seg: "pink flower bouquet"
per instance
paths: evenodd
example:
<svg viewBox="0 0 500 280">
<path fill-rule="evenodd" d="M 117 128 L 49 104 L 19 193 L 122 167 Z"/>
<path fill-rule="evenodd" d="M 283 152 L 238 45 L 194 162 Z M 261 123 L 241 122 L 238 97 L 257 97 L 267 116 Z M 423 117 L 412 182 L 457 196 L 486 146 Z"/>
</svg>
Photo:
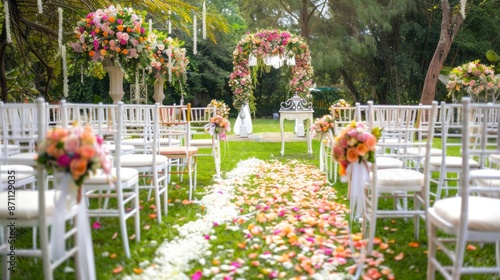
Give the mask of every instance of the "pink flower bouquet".
<svg viewBox="0 0 500 280">
<path fill-rule="evenodd" d="M 226 135 L 230 130 L 230 122 L 225 118 L 219 115 L 216 116 L 211 118 L 209 123 L 205 126 L 205 129 L 210 135 L 219 134 L 221 140 L 226 140 Z"/>
<path fill-rule="evenodd" d="M 106 156 L 103 146 L 103 139 L 99 136 L 94 134 L 91 127 L 88 126 L 84 128 L 80 127 L 74 127 L 70 129 L 54 128 L 48 132 L 44 140 L 38 147 L 38 153 L 37 162 L 43 165 L 48 169 L 52 169 L 55 171 L 67 172 L 71 174 L 72 178 L 77 186 L 81 187 L 85 179 L 91 172 L 96 172 L 101 167 L 106 174 L 110 174 L 111 165 L 109 160 Z"/>
<path fill-rule="evenodd" d="M 342 176 L 346 175 L 346 169 L 349 164 L 352 163 L 365 161 L 374 163 L 375 159 L 375 151 L 377 142 L 381 134 L 381 130 L 379 127 L 375 127 L 369 132 L 362 123 L 353 122 L 345 128 L 335 137 L 333 145 L 333 156 L 336 161 L 340 163 L 339 175 Z"/>
<path fill-rule="evenodd" d="M 311 127 L 310 129 L 312 133 L 312 137 L 315 137 L 316 135 L 320 135 L 327 132 L 335 127 L 335 120 L 333 116 L 329 114 L 327 114 L 320 118 L 317 118 L 315 122 Z"/>
</svg>

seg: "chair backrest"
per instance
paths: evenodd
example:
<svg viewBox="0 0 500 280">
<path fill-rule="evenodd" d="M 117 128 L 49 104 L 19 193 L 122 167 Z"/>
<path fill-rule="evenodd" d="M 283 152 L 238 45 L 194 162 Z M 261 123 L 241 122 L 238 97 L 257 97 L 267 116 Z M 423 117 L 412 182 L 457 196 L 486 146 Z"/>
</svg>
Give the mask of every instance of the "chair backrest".
<svg viewBox="0 0 500 280">
<path fill-rule="evenodd" d="M 210 123 L 210 119 L 215 116 L 216 116 L 217 112 L 217 108 L 214 106 L 209 106 L 205 107 L 191 107 L 189 111 L 190 111 L 189 115 L 190 119 L 190 126 L 192 130 L 191 132 L 195 134 L 200 134 L 205 133 L 204 130 L 204 126 L 209 123 Z"/>
<path fill-rule="evenodd" d="M 35 103 L 2 103 L 0 106 L 0 117 L 1 137 L 3 146 L 2 153 L 8 154 L 7 143 L 16 144 L 21 146 L 21 151 L 34 152 L 35 150 L 35 144 L 37 137 L 38 122 L 37 113 L 37 108 Z M 43 110 L 46 110 L 45 106 Z"/>
<path fill-rule="evenodd" d="M 500 104 L 472 103 L 470 98 L 462 98 L 463 109 L 462 136 L 462 170 L 460 176 L 460 194 L 462 198 L 461 224 L 467 224 L 468 214 L 469 196 L 478 194 L 487 196 L 500 197 L 500 187 L 498 183 L 500 180 L 498 172 L 488 170 L 488 160 L 491 155 L 500 154 L 500 143 L 498 140 L 500 136 L 500 126 L 498 126 L 499 120 Z M 471 157 L 476 158 L 479 163 L 479 169 L 485 169 L 485 172 L 477 171 L 471 172 L 470 164 L 466 164 Z M 482 181 L 488 183 L 476 183 Z M 492 131 L 493 127 L 495 131 Z"/>
<path fill-rule="evenodd" d="M 159 126 L 159 137 L 168 139 L 168 145 L 174 145 L 171 143 L 178 143 L 172 140 L 180 140 L 181 144 L 184 144 L 185 146 L 189 146 L 190 137 L 189 136 L 190 131 L 191 107 L 191 103 L 186 105 L 165 105 L 159 106 L 158 110 L 160 119 Z"/>
<path fill-rule="evenodd" d="M 375 105 L 370 100 L 368 103 L 368 127 L 372 128 L 376 126 L 382 128 L 382 135 L 378 142 L 378 155 L 382 155 L 396 158 L 402 160 L 404 168 L 418 168 L 418 166 L 412 166 L 417 162 L 421 162 L 422 156 L 425 152 L 429 144 L 431 148 L 434 129 L 437 118 L 437 102 L 433 102 L 432 105 L 401 105 L 397 106 L 391 105 Z M 417 149 L 420 151 L 409 153 L 410 149 Z M 422 119 L 426 119 L 426 125 L 422 125 Z M 425 134 L 425 137 L 420 136 Z"/>
<path fill-rule="evenodd" d="M 356 103 L 356 106 L 342 107 L 331 107 L 330 114 L 334 117 L 335 121 L 335 125 L 334 134 L 337 135 L 342 129 L 348 125 L 353 121 L 358 121 L 356 122 L 362 121 L 361 114 L 361 105 L 358 103 Z"/>
</svg>

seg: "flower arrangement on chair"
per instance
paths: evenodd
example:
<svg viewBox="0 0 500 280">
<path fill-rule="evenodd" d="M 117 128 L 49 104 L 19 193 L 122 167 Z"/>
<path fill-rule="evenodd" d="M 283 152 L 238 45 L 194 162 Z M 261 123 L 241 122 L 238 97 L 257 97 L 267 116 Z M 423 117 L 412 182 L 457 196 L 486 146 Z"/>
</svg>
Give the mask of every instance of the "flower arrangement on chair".
<svg viewBox="0 0 500 280">
<path fill-rule="evenodd" d="M 449 91 L 448 96 L 453 98 L 455 100 L 460 100 L 464 96 L 470 96 L 473 101 L 479 101 L 480 98 L 482 102 L 495 102 L 500 94 L 500 77 L 494 75 L 494 66 L 488 66 L 479 63 L 479 59 L 462 65 L 455 68 L 449 73 L 449 78 L 446 87 Z"/>
<path fill-rule="evenodd" d="M 103 139 L 99 136 L 94 134 L 90 125 L 84 128 L 80 127 L 74 127 L 70 129 L 56 128 L 48 131 L 44 140 L 38 147 L 38 152 L 37 163 L 44 165 L 47 169 L 70 174 L 72 179 L 77 187 L 81 187 L 85 179 L 91 172 L 95 172 L 101 168 L 106 174 L 110 174 L 111 169 L 111 165 L 110 161 L 107 157 L 103 145 Z"/>
<path fill-rule="evenodd" d="M 331 108 L 329 108 L 332 115 L 334 115 L 335 119 L 341 118 L 340 117 L 340 110 L 335 108 L 342 107 L 349 107 L 352 105 L 348 103 L 348 102 L 343 99 L 338 99 L 334 104 L 329 107 Z"/>
<path fill-rule="evenodd" d="M 323 133 L 327 133 L 329 131 L 327 130 L 332 130 L 335 126 L 335 120 L 333 116 L 329 114 L 327 114 L 319 118 L 318 117 L 312 126 L 311 126 L 310 130 L 312 133 L 311 137 L 315 137 L 319 135 L 321 136 Z"/>
<path fill-rule="evenodd" d="M 216 134 L 219 135 L 219 136 L 221 140 L 226 140 L 227 138 L 227 134 L 230 130 L 230 122 L 225 118 L 219 115 L 216 116 L 211 118 L 209 123 L 205 125 L 205 130 L 212 136 Z"/>
<path fill-rule="evenodd" d="M 347 167 L 352 163 L 373 162 L 375 161 L 375 149 L 377 142 L 381 135 L 381 127 L 374 127 L 370 132 L 366 129 L 363 123 L 353 121 L 352 123 L 340 131 L 339 135 L 334 138 L 333 149 L 333 156 L 336 161 L 340 163 L 339 175 L 344 177 L 345 180 Z"/>
<path fill-rule="evenodd" d="M 216 115 L 219 115 L 227 119 L 229 115 L 230 108 L 223 102 L 225 101 L 219 101 L 213 98 L 208 106 L 211 107 L 215 107 L 216 109 Z"/>
<path fill-rule="evenodd" d="M 339 161 L 339 174 L 343 182 L 348 182 L 348 196 L 351 202 L 351 215 L 361 215 L 363 207 L 363 189 L 364 185 L 369 179 L 369 173 L 368 162 L 375 163 L 375 151 L 377 142 L 381 135 L 381 127 L 375 127 L 368 131 L 365 127 L 363 123 L 353 121 L 352 123 L 340 131 L 339 135 L 335 137 L 332 151 L 334 160 Z"/>
<path fill-rule="evenodd" d="M 74 30 L 75 35 L 77 40 L 71 44 L 71 48 L 76 56 L 77 61 L 83 61 L 83 63 L 94 62 L 102 62 L 106 59 L 120 64 L 123 69 L 128 70 L 136 70 L 140 65 L 144 67 L 148 66 L 150 58 L 148 35 L 146 30 L 143 26 L 142 20 L 140 16 L 134 12 L 132 8 L 123 8 L 119 5 L 111 5 L 107 8 L 98 10 L 89 14 L 84 18 L 78 21 Z"/>
</svg>

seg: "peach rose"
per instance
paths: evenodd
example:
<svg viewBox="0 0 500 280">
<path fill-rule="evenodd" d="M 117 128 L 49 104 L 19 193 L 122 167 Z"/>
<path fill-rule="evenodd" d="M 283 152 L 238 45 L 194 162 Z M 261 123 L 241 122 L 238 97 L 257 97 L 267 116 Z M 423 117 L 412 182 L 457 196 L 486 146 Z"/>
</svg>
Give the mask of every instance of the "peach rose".
<svg viewBox="0 0 500 280">
<path fill-rule="evenodd" d="M 85 158 L 78 158 L 80 159 L 75 159 L 71 162 L 70 166 L 70 170 L 73 178 L 75 180 L 77 180 L 83 175 L 87 172 L 87 168 L 88 162 Z"/>
<path fill-rule="evenodd" d="M 368 146 L 363 143 L 359 143 L 357 147 L 356 146 L 356 151 L 360 156 L 364 156 L 369 150 Z"/>
<path fill-rule="evenodd" d="M 65 153 L 64 152 L 62 149 L 61 149 L 57 147 L 57 142 L 55 143 L 53 143 L 46 147 L 46 153 L 50 156 L 55 157 L 53 158 L 58 158 Z"/>
<path fill-rule="evenodd" d="M 371 151 L 375 151 L 377 140 L 372 134 L 367 134 L 367 135 L 366 139 L 365 144 L 368 148 Z"/>
<path fill-rule="evenodd" d="M 347 149 L 346 158 L 348 162 L 353 163 L 358 161 L 359 159 L 358 155 L 356 151 L 356 148 L 352 147 Z"/>
<path fill-rule="evenodd" d="M 93 157 L 96 153 L 96 152 L 93 146 L 85 145 L 78 148 L 77 153 L 83 158 L 87 159 L 87 160 Z"/>
</svg>

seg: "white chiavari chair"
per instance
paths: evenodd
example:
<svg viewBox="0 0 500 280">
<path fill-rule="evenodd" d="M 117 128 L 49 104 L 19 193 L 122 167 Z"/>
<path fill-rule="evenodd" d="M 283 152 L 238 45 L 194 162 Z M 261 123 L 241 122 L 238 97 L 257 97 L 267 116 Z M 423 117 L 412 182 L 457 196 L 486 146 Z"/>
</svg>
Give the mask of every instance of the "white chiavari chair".
<svg viewBox="0 0 500 280">
<path fill-rule="evenodd" d="M 440 199 L 444 190 L 445 196 L 449 196 L 449 190 L 457 191 L 457 186 L 459 183 L 460 173 L 462 169 L 462 158 L 460 154 L 462 146 L 461 140 L 463 136 L 462 132 L 463 120 L 463 109 L 461 103 L 447 104 L 442 101 L 440 110 L 441 118 L 441 156 L 432 156 L 430 162 L 431 171 L 438 172 L 438 180 L 433 180 L 437 185 L 437 189 L 434 195 L 436 201 Z M 468 164 L 473 169 L 479 166 L 478 162 L 472 158 L 470 158 Z"/>
<path fill-rule="evenodd" d="M 196 156 L 212 156 L 214 160 L 215 170 L 216 177 L 220 177 L 221 152 L 220 149 L 220 140 L 218 134 L 215 134 L 208 138 L 202 138 L 194 137 L 195 135 L 204 133 L 204 126 L 210 123 L 210 119 L 216 116 L 217 112 L 216 107 L 212 106 L 206 107 L 191 107 L 189 115 L 190 117 L 191 135 L 190 146 L 197 147 L 199 150 Z M 201 152 L 206 150 L 210 152 Z"/>
<path fill-rule="evenodd" d="M 143 184 L 140 184 L 139 188 L 149 190 L 149 195 L 154 192 L 155 203 L 157 214 L 157 219 L 158 223 L 162 223 L 162 199 L 163 201 L 163 211 L 165 215 L 168 213 L 168 177 L 169 159 L 165 156 L 159 154 L 160 125 L 159 104 L 153 105 L 141 105 L 135 107 L 140 107 L 141 117 L 136 113 L 134 126 L 138 133 L 144 144 L 142 153 L 127 154 L 120 156 L 121 166 L 136 169 L 141 175 L 145 179 Z M 161 197 L 163 194 L 163 200 Z"/>
<path fill-rule="evenodd" d="M 139 190 L 139 174 L 136 169 L 124 167 L 120 158 L 121 152 L 121 141 L 114 141 L 112 146 L 115 153 L 111 157 L 113 164 L 111 171 L 111 176 L 99 171 L 95 174 L 91 174 L 84 182 L 83 187 L 85 200 L 86 198 L 88 208 L 87 212 L 90 217 L 114 217 L 119 219 L 121 237 L 126 257 L 130 257 L 129 239 L 126 221 L 130 218 L 134 218 L 134 232 L 136 242 L 140 241 Z M 92 111 L 95 116 L 96 123 L 106 124 L 106 129 L 95 129 L 94 131 L 104 139 L 111 136 L 114 139 L 121 139 L 123 130 L 123 119 L 121 118 L 123 111 L 123 103 L 117 104 L 87 104 L 86 112 Z M 63 119 L 66 119 L 66 113 L 80 111 L 77 104 L 67 103 L 65 108 Z M 79 118 L 80 125 L 92 125 L 91 119 L 87 118 Z M 117 203 L 108 204 L 108 200 L 113 200 Z M 105 119 L 110 118 L 109 126 Z M 104 206 L 100 204 L 104 198 Z M 115 208 L 111 208 L 110 205 L 115 205 Z M 98 202 L 92 203 L 96 198 Z"/>
<path fill-rule="evenodd" d="M 37 190 L 19 190 L 11 188 L 4 192 L 0 192 L 1 201 L 14 203 L 14 210 L 10 203 L 0 203 L 0 224 L 3 231 L 3 237 L 0 244 L 0 255 L 2 255 L 2 265 L 3 279 L 9 279 L 9 266 L 11 246 L 8 242 L 11 236 L 12 224 L 14 223 L 16 228 L 27 227 L 38 227 L 40 231 L 38 240 L 40 249 L 34 243 L 32 249 L 15 247 L 15 257 L 29 257 L 42 258 L 43 278 L 47 280 L 54 279 L 54 270 L 69 259 L 75 257 L 78 276 L 82 279 L 95 279 L 93 264 L 82 268 L 83 255 L 78 246 L 78 240 L 82 240 L 81 236 L 77 237 L 80 233 L 76 223 L 71 222 L 77 214 L 77 206 L 68 206 L 67 212 L 63 214 L 66 227 L 64 236 L 60 236 L 63 240 L 65 247 L 62 254 L 57 256 L 51 253 L 50 244 L 56 241 L 49 238 L 49 228 L 53 226 L 56 197 L 60 195 L 59 191 L 48 188 L 47 172 L 43 166 L 37 166 L 36 179 Z M 47 108 L 43 98 L 38 98 L 36 105 L 35 116 L 37 120 L 37 142 L 41 142 L 44 138 L 47 129 L 46 116 Z M 1 157 L 0 162 L 11 162 L 22 164 L 30 163 L 32 159 L 14 159 Z"/>
<path fill-rule="evenodd" d="M 160 154 L 169 158 L 169 183 L 171 180 L 171 176 L 176 174 L 181 176 L 185 174 L 188 176 L 189 194 L 189 200 L 192 200 L 193 193 L 196 188 L 196 183 L 197 165 L 196 156 L 198 153 L 198 148 L 191 145 L 190 112 L 191 107 L 189 103 L 188 105 L 176 106 L 162 106 L 160 109 L 160 115 L 162 115 L 161 130 L 163 137 L 171 138 L 170 137 L 181 139 L 182 145 L 161 146 L 159 152 Z M 173 167 L 177 168 L 174 171 Z"/>
<path fill-rule="evenodd" d="M 382 128 L 382 136 L 377 144 L 381 151 L 393 151 L 382 155 L 386 157 L 393 157 L 403 162 L 403 167 L 381 169 L 377 166 L 380 155 L 376 154 L 375 163 L 371 165 L 371 181 L 365 185 L 365 202 L 362 225 L 363 236 L 368 239 L 367 250 L 368 255 L 373 248 L 376 226 L 376 220 L 382 218 L 414 218 L 414 236 L 418 240 L 420 218 L 425 218 L 425 211 L 428 205 L 428 192 L 430 184 L 430 173 L 428 168 L 434 130 L 433 126 L 437 117 L 437 102 L 433 102 L 432 105 L 422 106 L 398 106 L 399 114 L 394 111 L 394 106 L 378 105 L 368 102 L 368 125 L 371 129 L 376 126 Z M 414 166 L 415 156 L 405 152 L 409 148 L 416 148 L 425 150 L 425 156 L 423 170 L 416 170 Z M 430 122 L 428 126 L 421 126 L 415 125 L 419 114 L 428 114 Z M 419 133 L 425 133 L 428 137 L 422 141 L 416 141 L 415 135 Z M 413 206 L 411 210 L 407 202 L 408 197 L 413 199 Z M 392 209 L 383 206 L 384 202 L 395 205 Z M 404 201 L 404 205 L 399 205 L 399 201 Z M 379 114 L 378 119 L 374 117 Z M 381 114 L 389 114 L 384 116 Z"/>
<path fill-rule="evenodd" d="M 427 279 L 434 279 L 437 270 L 446 279 L 459 280 L 463 275 L 482 274 L 490 277 L 500 274 L 500 174 L 497 170 L 488 170 L 487 161 L 490 155 L 500 153 L 498 138 L 500 131 L 496 125 L 495 137 L 488 136 L 489 125 L 498 124 L 497 118 L 493 121 L 486 118 L 493 111 L 496 115 L 500 110 L 500 105 L 472 103 L 469 98 L 462 98 L 462 119 L 461 158 L 462 162 L 459 183 L 458 196 L 441 198 L 427 212 L 428 253 Z M 496 266 L 476 262 L 466 259 L 467 245 L 472 242 L 496 244 Z M 468 164 L 471 157 L 477 158 L 479 165 L 473 168 Z"/>
</svg>

